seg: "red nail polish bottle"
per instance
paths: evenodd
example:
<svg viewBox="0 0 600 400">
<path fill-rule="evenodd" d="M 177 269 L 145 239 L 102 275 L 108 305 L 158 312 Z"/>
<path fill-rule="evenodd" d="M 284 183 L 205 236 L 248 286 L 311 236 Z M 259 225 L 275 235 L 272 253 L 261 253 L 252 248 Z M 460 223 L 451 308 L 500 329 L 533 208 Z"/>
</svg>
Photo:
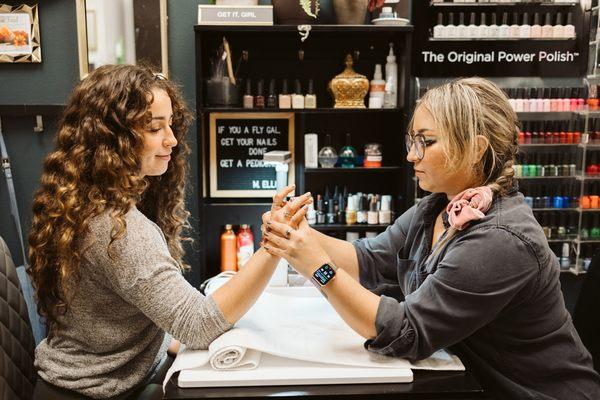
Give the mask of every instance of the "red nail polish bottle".
<svg viewBox="0 0 600 400">
<path fill-rule="evenodd" d="M 598 165 L 597 152 L 593 152 L 591 156 L 590 160 L 587 165 L 586 171 L 587 175 L 594 176 L 599 174 L 600 172 L 600 166 Z"/>
</svg>

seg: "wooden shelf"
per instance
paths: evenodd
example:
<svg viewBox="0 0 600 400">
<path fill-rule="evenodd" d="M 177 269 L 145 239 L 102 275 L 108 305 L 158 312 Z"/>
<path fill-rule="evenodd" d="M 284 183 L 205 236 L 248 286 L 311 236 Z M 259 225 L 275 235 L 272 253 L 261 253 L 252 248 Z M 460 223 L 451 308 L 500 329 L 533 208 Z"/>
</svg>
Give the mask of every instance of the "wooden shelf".
<svg viewBox="0 0 600 400">
<path fill-rule="evenodd" d="M 376 231 L 382 231 L 386 229 L 389 225 L 385 225 L 379 224 L 375 225 L 361 224 L 348 225 L 336 224 L 316 224 L 310 226 L 318 231 L 351 231 L 355 232 Z"/>
<path fill-rule="evenodd" d="M 356 108 L 348 109 L 325 108 L 305 109 L 285 109 L 273 108 L 255 109 L 257 108 L 250 109 L 238 107 L 200 107 L 198 111 L 207 113 L 214 112 L 225 112 L 248 113 L 271 113 L 275 112 L 288 113 L 290 112 L 298 114 L 390 114 L 399 113 L 404 110 L 401 108 L 393 108 L 371 109 L 367 108 L 361 109 Z"/>
<path fill-rule="evenodd" d="M 0 104 L 0 116 L 6 117 L 19 116 L 49 115 L 60 115 L 63 111 L 66 105 L 64 104 Z"/>
<path fill-rule="evenodd" d="M 393 172 L 400 171 L 402 167 L 396 166 L 383 166 L 385 167 L 373 168 L 358 167 L 352 168 L 343 168 L 339 167 L 329 168 L 305 168 L 305 174 L 316 174 L 339 173 L 346 173 L 350 172 L 365 173 L 370 173 Z"/>
<path fill-rule="evenodd" d="M 409 33 L 413 31 L 413 25 L 400 26 L 376 25 L 311 25 L 310 34 L 317 33 L 367 33 L 382 32 L 405 33 Z M 298 33 L 298 25 L 283 25 L 261 26 L 222 26 L 194 25 L 195 31 L 206 32 L 234 32 L 257 33 L 278 33 L 285 32 Z"/>
</svg>

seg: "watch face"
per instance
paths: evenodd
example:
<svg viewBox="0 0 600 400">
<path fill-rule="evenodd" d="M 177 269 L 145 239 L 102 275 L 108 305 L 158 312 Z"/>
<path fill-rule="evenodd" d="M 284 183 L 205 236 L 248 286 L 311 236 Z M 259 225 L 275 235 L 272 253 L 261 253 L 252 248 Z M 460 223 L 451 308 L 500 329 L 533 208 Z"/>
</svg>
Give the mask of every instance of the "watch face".
<svg viewBox="0 0 600 400">
<path fill-rule="evenodd" d="M 326 284 L 335 276 L 335 272 L 332 267 L 328 264 L 324 264 L 318 269 L 314 272 L 313 276 L 317 282 L 321 285 L 325 285 Z"/>
</svg>

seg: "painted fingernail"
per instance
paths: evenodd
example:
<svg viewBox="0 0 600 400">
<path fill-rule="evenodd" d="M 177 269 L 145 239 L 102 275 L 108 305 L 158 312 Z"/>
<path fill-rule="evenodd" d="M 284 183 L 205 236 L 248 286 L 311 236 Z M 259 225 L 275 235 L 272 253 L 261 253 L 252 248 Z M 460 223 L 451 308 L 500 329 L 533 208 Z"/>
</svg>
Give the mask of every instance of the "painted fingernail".
<svg viewBox="0 0 600 400">
<path fill-rule="evenodd" d="M 269 251 L 270 250 L 268 246 L 264 246 L 265 250 Z"/>
<path fill-rule="evenodd" d="M 269 221 L 267 221 L 267 225 L 270 225 L 272 223 Z"/>
</svg>

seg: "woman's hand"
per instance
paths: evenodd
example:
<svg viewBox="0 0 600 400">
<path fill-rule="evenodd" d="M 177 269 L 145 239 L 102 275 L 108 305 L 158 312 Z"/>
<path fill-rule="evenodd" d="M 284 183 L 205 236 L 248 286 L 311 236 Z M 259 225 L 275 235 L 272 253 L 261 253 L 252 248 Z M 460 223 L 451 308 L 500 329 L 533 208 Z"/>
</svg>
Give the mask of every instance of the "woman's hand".
<svg viewBox="0 0 600 400">
<path fill-rule="evenodd" d="M 305 206 L 313 202 L 310 192 L 305 193 L 304 195 L 293 198 L 287 202 L 284 201 L 287 195 L 293 191 L 296 185 L 289 185 L 273 197 L 273 202 L 270 210 L 262 215 L 262 222 L 261 231 L 263 235 L 263 241 L 260 245 L 264 244 L 264 235 L 267 231 L 267 223 L 271 221 L 275 221 L 286 224 L 296 229 L 300 220 L 303 219 L 306 214 L 307 210 Z"/>
<path fill-rule="evenodd" d="M 298 225 L 298 229 L 294 229 L 292 226 L 273 220 L 267 222 L 267 231 L 263 236 L 263 246 L 267 252 L 273 255 L 285 258 L 295 269 L 305 277 L 310 278 L 316 269 L 322 265 L 331 261 L 328 255 L 318 242 L 317 238 L 313 235 L 310 227 L 305 219 L 301 218 Z M 298 214 L 303 214 L 301 210 Z"/>
</svg>

